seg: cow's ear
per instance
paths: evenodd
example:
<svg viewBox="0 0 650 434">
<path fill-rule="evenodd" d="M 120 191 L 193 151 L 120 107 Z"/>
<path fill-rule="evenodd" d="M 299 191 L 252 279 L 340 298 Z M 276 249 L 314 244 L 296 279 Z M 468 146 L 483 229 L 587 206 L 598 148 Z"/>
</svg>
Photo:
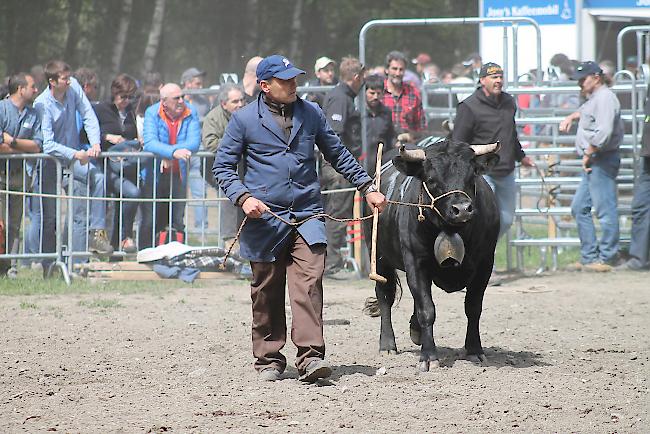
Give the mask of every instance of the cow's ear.
<svg viewBox="0 0 650 434">
<path fill-rule="evenodd" d="M 499 160 L 499 156 L 495 153 L 490 153 L 473 157 L 476 175 L 482 175 L 490 171 L 494 167 L 498 164 Z"/>
<path fill-rule="evenodd" d="M 392 161 L 394 166 L 398 171 L 407 176 L 418 176 L 422 172 L 423 168 L 423 161 L 417 161 L 407 160 L 399 156 L 395 156 Z"/>
</svg>

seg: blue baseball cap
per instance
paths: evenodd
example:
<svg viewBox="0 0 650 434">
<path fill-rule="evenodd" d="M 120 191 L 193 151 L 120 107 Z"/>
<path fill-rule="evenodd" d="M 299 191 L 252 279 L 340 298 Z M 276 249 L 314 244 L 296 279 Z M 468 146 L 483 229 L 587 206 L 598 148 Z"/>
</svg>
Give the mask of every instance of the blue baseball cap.
<svg viewBox="0 0 650 434">
<path fill-rule="evenodd" d="M 590 75 L 602 75 L 603 71 L 597 63 L 592 61 L 587 61 L 581 63 L 577 66 L 575 71 L 571 78 L 573 80 L 580 80 Z"/>
<path fill-rule="evenodd" d="M 305 74 L 306 72 L 293 66 L 289 60 L 285 57 L 280 55 L 272 55 L 263 59 L 258 65 L 256 71 L 257 81 L 267 80 L 273 77 L 284 80 L 289 80 L 301 74 Z"/>
</svg>

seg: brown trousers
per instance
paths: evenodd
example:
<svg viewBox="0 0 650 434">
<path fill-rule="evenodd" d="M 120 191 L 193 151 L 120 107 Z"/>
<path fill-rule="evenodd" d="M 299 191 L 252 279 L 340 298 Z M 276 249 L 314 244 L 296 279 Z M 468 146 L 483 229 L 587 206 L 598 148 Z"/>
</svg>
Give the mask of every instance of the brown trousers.
<svg viewBox="0 0 650 434">
<path fill-rule="evenodd" d="M 252 334 L 253 354 L 256 358 L 255 367 L 258 371 L 273 367 L 283 372 L 286 366 L 286 359 L 280 351 L 286 343 L 285 284 L 287 284 L 292 316 L 291 339 L 297 348 L 296 365 L 299 372 L 303 373 L 308 363 L 315 359 L 323 359 L 325 355 L 322 315 L 323 299 L 322 278 L 325 264 L 326 248 L 325 244 L 309 246 L 295 230 L 275 262 L 251 262 L 253 277 L 251 285 L 252 313 L 253 313 Z"/>
</svg>

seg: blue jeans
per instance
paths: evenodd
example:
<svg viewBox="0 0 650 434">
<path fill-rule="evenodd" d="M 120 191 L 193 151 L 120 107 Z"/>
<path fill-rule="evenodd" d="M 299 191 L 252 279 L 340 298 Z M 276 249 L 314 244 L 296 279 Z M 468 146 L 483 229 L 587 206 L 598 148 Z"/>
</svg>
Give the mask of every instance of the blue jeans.
<svg viewBox="0 0 650 434">
<path fill-rule="evenodd" d="M 190 161 L 189 170 L 188 181 L 192 199 L 202 200 L 206 198 L 206 183 L 205 183 L 202 171 L 202 165 L 203 159 L 198 157 L 191 157 Z M 194 210 L 194 227 L 199 230 L 203 227 L 207 227 L 207 208 L 204 201 L 200 203 L 192 203 L 191 205 Z M 205 168 L 205 170 L 209 170 L 212 168 Z"/>
<path fill-rule="evenodd" d="M 586 264 L 592 263 L 597 261 L 608 262 L 615 260 L 619 249 L 619 226 L 617 206 L 617 191 L 616 178 L 620 164 L 620 155 L 617 150 L 612 152 L 600 153 L 592 160 L 590 173 L 583 172 L 581 181 L 576 192 L 571 205 L 571 212 L 576 221 L 581 245 L 581 263 Z M 592 215 L 592 208 L 600 223 L 602 235 L 600 241 L 597 240 L 596 231 Z"/>
<path fill-rule="evenodd" d="M 637 258 L 643 265 L 648 265 L 650 245 L 650 157 L 646 157 L 641 160 L 640 172 L 635 184 L 634 193 L 632 204 L 632 221 L 631 234 L 630 255 Z"/>
<path fill-rule="evenodd" d="M 514 220 L 514 216 L 516 207 L 516 195 L 517 189 L 515 181 L 514 170 L 505 176 L 496 176 L 484 175 L 485 179 L 495 193 L 500 214 L 500 223 L 499 238 L 508 231 Z"/>
<path fill-rule="evenodd" d="M 49 253 L 56 251 L 56 198 L 34 198 L 30 204 L 30 215 L 32 219 L 29 230 L 30 248 L 34 248 L 33 243 L 40 239 L 40 252 Z M 71 248 L 72 252 L 86 251 L 88 230 L 105 229 L 106 201 L 73 200 L 73 240 Z M 77 160 L 73 166 L 73 186 L 72 191 L 75 196 L 85 196 L 101 198 L 105 197 L 104 180 L 104 175 L 92 162 L 82 166 Z M 42 168 L 38 171 L 34 191 L 50 194 L 56 194 L 56 166 L 50 161 L 45 161 Z M 50 264 L 51 259 L 41 261 L 44 267 Z M 62 243 L 68 243 L 65 238 Z"/>
</svg>

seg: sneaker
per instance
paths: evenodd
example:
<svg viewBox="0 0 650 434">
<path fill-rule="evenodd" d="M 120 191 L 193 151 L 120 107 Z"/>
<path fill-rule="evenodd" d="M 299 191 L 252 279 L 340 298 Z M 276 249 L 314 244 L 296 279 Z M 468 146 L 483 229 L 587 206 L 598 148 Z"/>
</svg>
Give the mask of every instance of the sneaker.
<svg viewBox="0 0 650 434">
<path fill-rule="evenodd" d="M 90 234 L 89 250 L 100 255 L 109 256 L 113 253 L 113 249 L 108 240 L 105 230 L 93 230 Z"/>
<path fill-rule="evenodd" d="M 300 381 L 312 383 L 319 379 L 328 378 L 332 373 L 332 369 L 329 363 L 324 360 L 312 360 L 307 366 L 304 372 L 299 377 Z"/>
<path fill-rule="evenodd" d="M 268 382 L 272 382 L 276 381 L 280 379 L 281 374 L 279 370 L 275 368 L 266 368 L 259 372 L 259 379 L 262 381 Z"/>
<path fill-rule="evenodd" d="M 137 248 L 133 239 L 129 237 L 127 237 L 120 243 L 120 247 L 122 251 L 129 254 L 131 253 L 135 253 L 137 252 Z"/>
<path fill-rule="evenodd" d="M 588 264 L 583 265 L 583 270 L 587 271 L 596 272 L 608 272 L 612 271 L 613 267 L 612 266 L 600 261 L 596 261 Z"/>
</svg>

